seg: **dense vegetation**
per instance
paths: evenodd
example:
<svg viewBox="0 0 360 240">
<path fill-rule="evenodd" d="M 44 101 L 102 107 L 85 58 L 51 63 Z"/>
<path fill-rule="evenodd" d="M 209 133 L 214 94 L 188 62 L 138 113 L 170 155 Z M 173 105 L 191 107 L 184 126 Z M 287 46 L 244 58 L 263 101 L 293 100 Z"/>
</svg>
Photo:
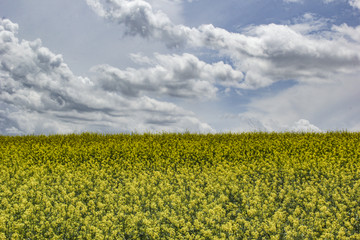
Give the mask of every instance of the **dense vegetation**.
<svg viewBox="0 0 360 240">
<path fill-rule="evenodd" d="M 125 134 L 112 135 L 90 134 L 72 135 L 0 137 L 0 239 L 360 239 L 360 133 L 334 132 L 330 133 L 258 133 L 202 135 L 198 134 Z"/>
</svg>

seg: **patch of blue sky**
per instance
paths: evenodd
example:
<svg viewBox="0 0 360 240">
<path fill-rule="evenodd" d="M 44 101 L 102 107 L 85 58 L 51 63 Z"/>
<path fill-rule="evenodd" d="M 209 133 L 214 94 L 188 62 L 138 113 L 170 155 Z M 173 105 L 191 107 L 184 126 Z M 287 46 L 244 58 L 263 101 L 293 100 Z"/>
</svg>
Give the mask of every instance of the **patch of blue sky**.
<svg viewBox="0 0 360 240">
<path fill-rule="evenodd" d="M 264 87 L 256 89 L 232 89 L 226 93 L 226 88 L 218 86 L 220 92 L 222 96 L 222 109 L 228 111 L 229 113 L 234 112 L 240 113 L 244 112 L 248 110 L 248 104 L 255 99 L 268 98 L 275 96 L 280 93 L 299 84 L 296 80 L 289 79 L 289 80 L 280 81 L 276 82 L 271 85 Z"/>
<path fill-rule="evenodd" d="M 287 24 L 292 19 L 298 18 L 307 13 L 311 13 L 321 17 L 331 19 L 335 25 L 346 23 L 350 26 L 356 26 L 360 24 L 360 11 L 356 11 L 345 1 L 336 1 L 328 3 L 321 1 L 317 1 L 309 0 L 302 3 L 288 3 L 281 0 L 259 1 L 248 0 L 242 1 L 233 0 L 229 1 L 205 0 L 200 0 L 185 4 L 184 12 L 186 24 L 194 26 L 210 23 L 218 27 L 225 28 L 230 31 L 238 31 L 250 25 L 257 25 L 274 23 L 277 24 Z"/>
</svg>

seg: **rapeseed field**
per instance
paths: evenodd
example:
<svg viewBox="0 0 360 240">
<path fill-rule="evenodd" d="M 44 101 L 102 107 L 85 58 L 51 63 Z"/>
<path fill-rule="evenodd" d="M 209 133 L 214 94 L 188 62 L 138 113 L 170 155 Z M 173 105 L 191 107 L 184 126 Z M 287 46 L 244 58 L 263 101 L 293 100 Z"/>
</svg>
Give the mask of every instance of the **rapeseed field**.
<svg viewBox="0 0 360 240">
<path fill-rule="evenodd" d="M 0 136 L 0 239 L 360 239 L 360 133 L 338 132 L 323 133 L 286 133 L 198 134 L 122 134 L 110 135 L 92 134 L 40 136 Z"/>
</svg>

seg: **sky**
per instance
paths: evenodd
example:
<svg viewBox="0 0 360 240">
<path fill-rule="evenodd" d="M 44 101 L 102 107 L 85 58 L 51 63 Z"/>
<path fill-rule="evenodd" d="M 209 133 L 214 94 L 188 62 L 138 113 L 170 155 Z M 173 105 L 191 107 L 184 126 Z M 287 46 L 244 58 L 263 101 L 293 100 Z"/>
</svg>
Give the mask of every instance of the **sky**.
<svg viewBox="0 0 360 240">
<path fill-rule="evenodd" d="M 88 132 L 106 133 L 157 132 L 183 132 L 206 133 L 265 131 L 273 132 L 294 131 L 324 132 L 329 131 L 360 131 L 360 0 L 223 0 L 31 0 L 0 0 L 0 101 L 0 135 L 61 134 Z"/>
</svg>

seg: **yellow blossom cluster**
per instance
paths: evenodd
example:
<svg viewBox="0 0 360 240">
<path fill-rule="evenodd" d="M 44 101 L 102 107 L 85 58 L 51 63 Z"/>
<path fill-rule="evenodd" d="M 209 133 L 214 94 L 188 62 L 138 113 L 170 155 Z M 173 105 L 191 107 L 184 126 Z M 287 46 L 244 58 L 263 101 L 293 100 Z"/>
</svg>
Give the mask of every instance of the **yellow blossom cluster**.
<svg viewBox="0 0 360 240">
<path fill-rule="evenodd" d="M 327 133 L 283 133 L 203 134 L 124 134 L 108 135 L 94 134 L 39 136 L 0 136 L 0 239 L 296 239 L 360 239 L 360 133 L 331 132 Z"/>
</svg>

